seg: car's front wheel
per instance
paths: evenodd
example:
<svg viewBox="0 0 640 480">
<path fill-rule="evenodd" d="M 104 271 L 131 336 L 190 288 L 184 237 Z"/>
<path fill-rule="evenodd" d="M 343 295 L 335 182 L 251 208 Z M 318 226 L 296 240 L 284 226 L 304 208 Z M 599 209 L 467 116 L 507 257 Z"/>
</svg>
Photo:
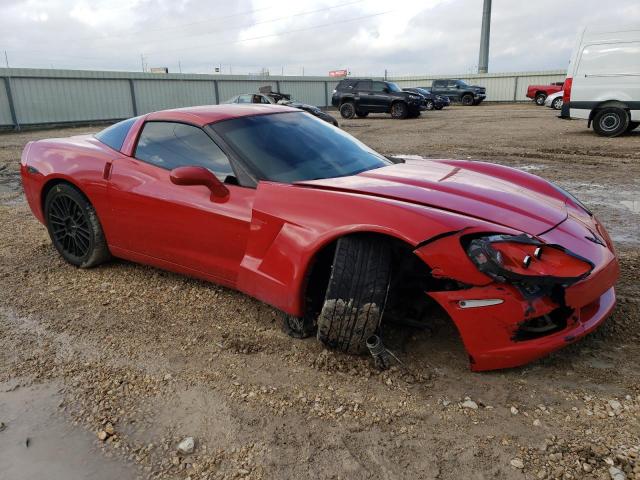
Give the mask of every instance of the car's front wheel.
<svg viewBox="0 0 640 480">
<path fill-rule="evenodd" d="M 408 115 L 409 111 L 408 110 L 408 105 L 403 102 L 397 102 L 392 105 L 391 110 L 391 114 L 392 118 L 397 119 L 405 119 Z"/>
<path fill-rule="evenodd" d="M 433 100 L 427 100 L 425 104 L 426 111 L 427 110 L 432 110 L 435 108 L 435 104 L 434 104 Z"/>
<path fill-rule="evenodd" d="M 52 187 L 46 195 L 44 207 L 44 213 L 48 232 L 56 249 L 67 262 L 78 267 L 87 268 L 95 266 L 109 259 L 110 255 L 104 233 L 95 210 L 89 201 L 79 190 L 67 183 L 61 183 Z"/>
<path fill-rule="evenodd" d="M 351 119 L 355 116 L 356 112 L 354 104 L 351 102 L 344 102 L 340 107 L 340 113 L 343 118 L 347 119 Z"/>
<path fill-rule="evenodd" d="M 344 237 L 338 240 L 327 290 L 323 306 L 317 321 L 317 338 L 328 347 L 334 348 L 350 353 L 363 353 L 366 349 L 366 339 L 378 330 L 386 302 L 390 279 L 391 265 L 391 251 L 388 243 L 378 237 L 365 234 L 357 234 Z"/>
<path fill-rule="evenodd" d="M 461 101 L 462 105 L 467 106 L 471 106 L 474 104 L 474 100 L 473 95 L 469 94 L 466 94 L 462 96 Z"/>
<path fill-rule="evenodd" d="M 602 136 L 613 137 L 620 135 L 626 131 L 630 122 L 629 114 L 623 109 L 615 107 L 608 107 L 597 111 L 593 120 L 593 127 L 595 132 Z"/>
<path fill-rule="evenodd" d="M 563 98 L 561 97 L 557 97 L 552 101 L 551 106 L 554 110 L 561 110 L 563 103 Z"/>
<path fill-rule="evenodd" d="M 543 94 L 545 93 L 540 93 L 535 96 L 535 101 L 536 105 L 541 106 L 543 106 L 545 102 L 547 95 Z"/>
</svg>

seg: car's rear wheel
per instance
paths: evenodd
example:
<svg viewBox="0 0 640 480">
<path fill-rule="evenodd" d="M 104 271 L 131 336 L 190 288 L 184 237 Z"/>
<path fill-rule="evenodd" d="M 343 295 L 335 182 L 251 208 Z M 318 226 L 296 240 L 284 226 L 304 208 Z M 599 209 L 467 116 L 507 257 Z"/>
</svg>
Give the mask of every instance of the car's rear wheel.
<svg viewBox="0 0 640 480">
<path fill-rule="evenodd" d="M 391 114 L 392 118 L 397 119 L 405 119 L 408 115 L 409 111 L 408 110 L 408 105 L 403 102 L 397 102 L 392 104 L 391 109 Z"/>
<path fill-rule="evenodd" d="M 593 125 L 594 131 L 600 135 L 610 137 L 614 137 L 620 135 L 626 131 L 630 122 L 629 114 L 623 109 L 615 107 L 606 107 L 596 112 L 593 121 Z"/>
<path fill-rule="evenodd" d="M 340 113 L 343 118 L 347 119 L 351 119 L 355 116 L 356 112 L 354 104 L 351 102 L 344 102 L 340 107 Z"/>
<path fill-rule="evenodd" d="M 543 106 L 545 102 L 547 95 L 543 93 L 540 93 L 535 96 L 535 101 L 536 105 L 541 106 Z"/>
<path fill-rule="evenodd" d="M 561 97 L 556 97 L 551 103 L 551 107 L 556 110 L 561 110 L 563 103 L 563 98 Z"/>
<path fill-rule="evenodd" d="M 366 118 L 368 116 L 369 112 L 357 111 L 356 114 L 357 117 L 360 118 Z"/>
<path fill-rule="evenodd" d="M 110 259 L 110 254 L 104 234 L 95 210 L 91 204 L 81 192 L 74 187 L 66 183 L 59 183 L 49 190 L 45 199 L 44 211 L 47 228 L 50 236 L 55 247 L 64 259 L 73 265 L 83 268 L 90 268 Z"/>
<path fill-rule="evenodd" d="M 471 106 L 474 104 L 474 100 L 473 95 L 469 94 L 466 94 L 462 96 L 461 101 L 462 105 L 467 106 Z"/>
<path fill-rule="evenodd" d="M 627 128 L 627 132 L 630 132 L 634 130 L 640 126 L 640 122 L 634 121 L 630 121 L 628 126 Z"/>
<path fill-rule="evenodd" d="M 340 238 L 337 243 L 332 269 L 323 306 L 317 321 L 317 338 L 329 347 L 334 348 L 350 353 L 363 353 L 366 349 L 366 339 L 378 330 L 386 302 L 390 279 L 391 265 L 391 251 L 388 243 L 378 237 L 365 234 L 357 234 Z"/>
<path fill-rule="evenodd" d="M 426 110 L 432 110 L 435 108 L 435 104 L 434 104 L 433 100 L 428 100 L 425 102 L 425 106 Z"/>
</svg>

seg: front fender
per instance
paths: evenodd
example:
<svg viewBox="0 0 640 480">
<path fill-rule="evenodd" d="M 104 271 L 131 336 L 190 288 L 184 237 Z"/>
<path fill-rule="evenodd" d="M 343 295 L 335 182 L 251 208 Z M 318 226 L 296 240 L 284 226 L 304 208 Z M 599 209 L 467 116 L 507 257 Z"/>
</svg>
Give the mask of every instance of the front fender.
<svg viewBox="0 0 640 480">
<path fill-rule="evenodd" d="M 268 182 L 261 182 L 258 186 L 252 214 L 251 227 L 245 255 L 241 263 L 238 279 L 238 288 L 292 315 L 301 315 L 303 311 L 303 295 L 304 281 L 314 258 L 321 250 L 342 236 L 360 232 L 378 233 L 400 240 L 415 248 L 423 241 L 449 232 L 472 228 L 479 228 L 494 232 L 498 228 L 493 224 L 454 213 L 400 201 L 361 194 Z"/>
</svg>

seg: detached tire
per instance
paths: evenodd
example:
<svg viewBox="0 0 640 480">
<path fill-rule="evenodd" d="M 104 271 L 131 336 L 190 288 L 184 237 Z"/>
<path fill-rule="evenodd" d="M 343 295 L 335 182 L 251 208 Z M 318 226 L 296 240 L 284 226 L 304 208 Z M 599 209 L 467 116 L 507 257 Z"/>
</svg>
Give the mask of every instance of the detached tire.
<svg viewBox="0 0 640 480">
<path fill-rule="evenodd" d="M 366 351 L 366 339 L 377 331 L 385 306 L 389 286 L 391 266 L 391 253 L 388 243 L 378 237 L 360 234 L 340 238 L 337 244 L 330 278 L 323 306 L 317 322 L 317 338 L 327 346 L 349 353 L 358 354 Z"/>
<path fill-rule="evenodd" d="M 107 260 L 111 257 L 102 228 L 95 210 L 88 200 L 79 190 L 67 183 L 61 183 L 54 186 L 47 194 L 45 199 L 44 212 L 47 228 L 53 244 L 60 254 L 68 263 L 81 268 L 91 268 Z"/>
<path fill-rule="evenodd" d="M 536 105 L 540 106 L 544 106 L 544 105 L 547 95 L 543 94 L 544 93 L 540 93 L 535 96 L 535 100 Z"/>
<path fill-rule="evenodd" d="M 401 101 L 399 101 L 392 104 L 391 109 L 391 114 L 392 118 L 397 119 L 404 119 L 408 117 L 409 111 L 407 104 Z"/>
<path fill-rule="evenodd" d="M 351 102 L 344 102 L 340 107 L 340 113 L 343 118 L 347 119 L 351 119 L 355 116 L 356 112 L 354 104 Z"/>
<path fill-rule="evenodd" d="M 593 119 L 593 128 L 595 132 L 602 136 L 611 137 L 616 137 L 626 132 L 630 122 L 629 114 L 623 109 L 615 107 L 608 107 L 597 111 Z"/>
</svg>

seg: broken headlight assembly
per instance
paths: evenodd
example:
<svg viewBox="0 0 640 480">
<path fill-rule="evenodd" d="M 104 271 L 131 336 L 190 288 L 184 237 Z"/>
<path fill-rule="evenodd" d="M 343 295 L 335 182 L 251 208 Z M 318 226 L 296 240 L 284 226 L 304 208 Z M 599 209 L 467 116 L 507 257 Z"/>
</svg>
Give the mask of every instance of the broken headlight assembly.
<svg viewBox="0 0 640 480">
<path fill-rule="evenodd" d="M 467 254 L 479 270 L 499 282 L 506 282 L 524 285 L 547 286 L 559 285 L 565 287 L 573 284 L 588 276 L 594 266 L 592 262 L 558 245 L 544 243 L 526 234 L 518 235 L 503 235 L 498 234 L 473 238 L 467 241 L 466 250 Z"/>
</svg>

